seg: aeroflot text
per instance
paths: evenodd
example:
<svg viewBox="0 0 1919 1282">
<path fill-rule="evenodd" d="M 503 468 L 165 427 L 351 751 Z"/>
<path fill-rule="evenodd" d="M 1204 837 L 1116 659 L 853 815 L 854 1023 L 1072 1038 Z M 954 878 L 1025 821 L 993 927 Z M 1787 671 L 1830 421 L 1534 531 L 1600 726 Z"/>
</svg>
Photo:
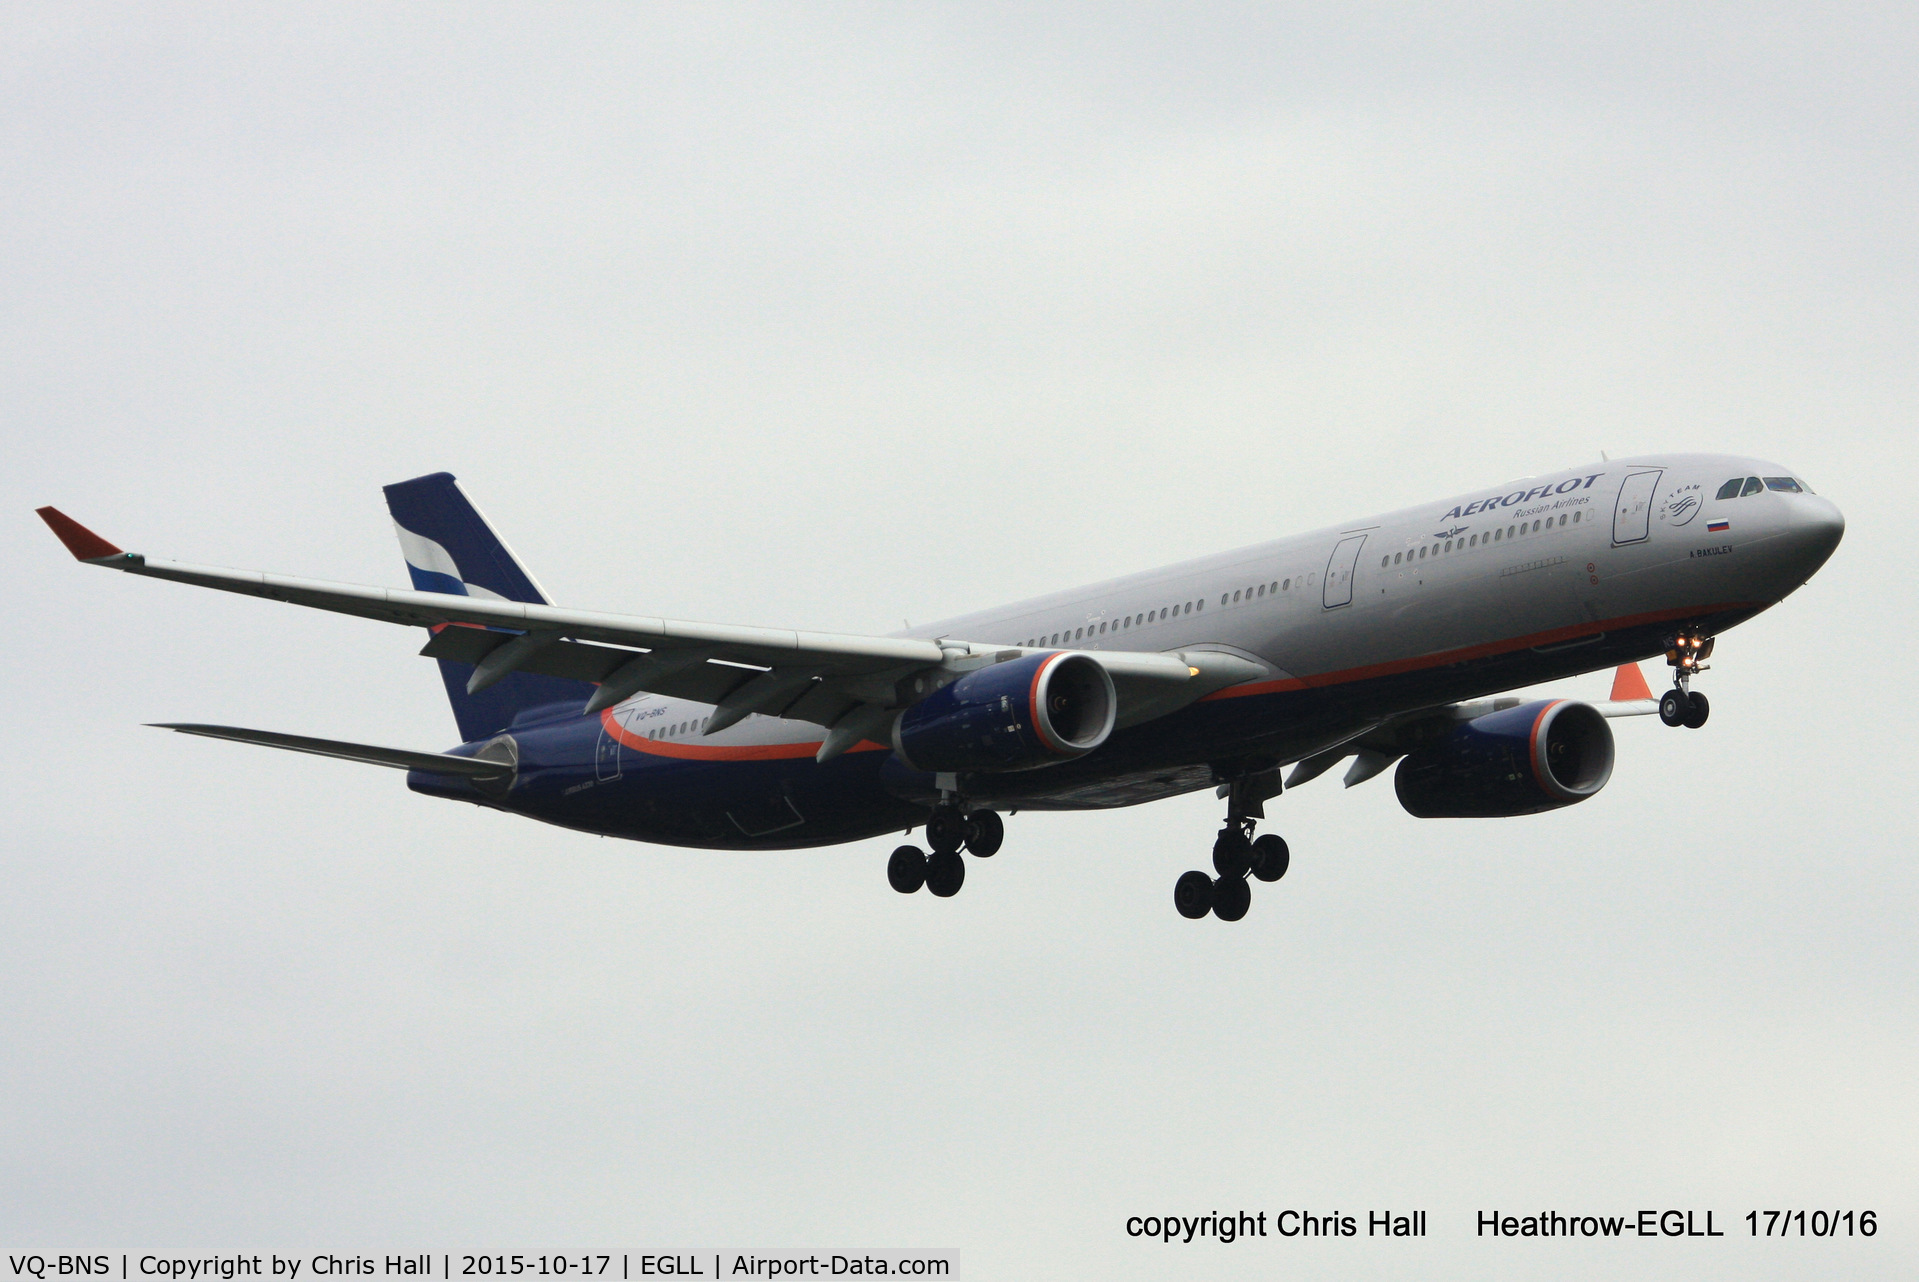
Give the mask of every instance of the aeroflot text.
<svg viewBox="0 0 1919 1282">
<path fill-rule="evenodd" d="M 1491 510 L 1521 504 L 1550 495 L 1559 495 L 1589 488 L 1605 472 L 1582 477 L 1577 477 L 1554 484 L 1550 483 L 1500 496 L 1496 496 L 1451 509 L 1439 519 L 1459 519 Z"/>
</svg>

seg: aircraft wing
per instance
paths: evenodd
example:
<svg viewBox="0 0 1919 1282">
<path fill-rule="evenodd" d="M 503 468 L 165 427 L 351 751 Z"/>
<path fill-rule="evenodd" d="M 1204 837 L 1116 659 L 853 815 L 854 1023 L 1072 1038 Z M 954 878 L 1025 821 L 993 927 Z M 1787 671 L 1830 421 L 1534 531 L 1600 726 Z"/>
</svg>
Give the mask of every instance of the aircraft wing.
<svg viewBox="0 0 1919 1282">
<path fill-rule="evenodd" d="M 1524 701 L 1512 695 L 1491 699 L 1427 709 L 1398 716 L 1379 723 L 1337 745 L 1298 762 L 1284 784 L 1288 788 L 1310 781 L 1348 757 L 1354 758 L 1343 779 L 1347 788 L 1377 776 L 1432 733 L 1493 712 L 1518 706 Z M 1659 706 L 1636 663 L 1617 667 L 1610 698 L 1590 705 L 1604 717 L 1613 718 L 1655 714 Z"/>
<path fill-rule="evenodd" d="M 452 594 L 356 585 L 164 560 L 121 550 L 50 506 L 37 511 L 78 560 L 132 573 L 435 631 L 422 654 L 474 664 L 469 690 L 482 689 L 515 670 L 595 682 L 600 687 L 585 708 L 590 714 L 643 691 L 717 705 L 706 732 L 715 733 L 755 713 L 803 720 L 830 729 L 820 757 L 829 759 L 885 727 L 894 711 L 911 702 L 910 677 L 929 668 L 989 662 L 1021 650 L 969 642 L 807 632 L 624 615 Z M 1259 665 L 1232 655 L 1207 652 L 1159 653 L 1089 651 L 1113 675 L 1124 725 L 1167 713 L 1216 690 L 1265 675 Z"/>
</svg>

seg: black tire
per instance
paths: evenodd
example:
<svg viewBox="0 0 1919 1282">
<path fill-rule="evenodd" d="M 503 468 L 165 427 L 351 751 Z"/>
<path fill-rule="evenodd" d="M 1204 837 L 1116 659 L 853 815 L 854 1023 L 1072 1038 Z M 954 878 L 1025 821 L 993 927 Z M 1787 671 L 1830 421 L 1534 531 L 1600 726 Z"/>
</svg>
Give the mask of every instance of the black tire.
<svg viewBox="0 0 1919 1282">
<path fill-rule="evenodd" d="M 1683 725 L 1689 712 L 1689 702 L 1685 692 L 1675 688 L 1667 691 L 1661 698 L 1659 704 L 1659 715 L 1662 722 L 1669 727 L 1677 727 Z"/>
<path fill-rule="evenodd" d="M 887 880 L 894 890 L 903 894 L 910 894 L 918 891 L 927 879 L 927 857 L 916 846 L 904 845 L 896 848 L 889 859 L 887 867 Z"/>
<path fill-rule="evenodd" d="M 1182 917 L 1195 920 L 1207 916 L 1213 906 L 1213 880 L 1200 871 L 1194 870 L 1183 874 L 1178 878 L 1175 888 L 1175 906 Z"/>
<path fill-rule="evenodd" d="M 1252 846 L 1245 833 L 1236 826 L 1229 826 L 1220 832 L 1213 846 L 1213 863 L 1217 873 L 1223 878 L 1244 877 L 1250 865 L 1252 854 Z"/>
<path fill-rule="evenodd" d="M 1685 727 L 1695 729 L 1703 727 L 1709 717 L 1710 707 L 1708 699 L 1702 693 L 1692 692 L 1689 697 L 1689 704 L 1684 720 Z"/>
<path fill-rule="evenodd" d="M 1284 876 L 1289 866 L 1289 848 L 1283 838 L 1271 833 L 1258 837 L 1252 844 L 1250 870 L 1253 876 L 1264 882 L 1275 882 Z"/>
<path fill-rule="evenodd" d="M 956 851 L 934 852 L 927 860 L 926 888 L 937 897 L 951 897 L 959 892 L 965 879 L 965 862 Z"/>
<path fill-rule="evenodd" d="M 998 813 L 988 810 L 973 811 L 967 818 L 965 846 L 968 852 L 977 857 L 986 858 L 993 856 L 1001 847 L 1004 837 L 1004 825 Z"/>
<path fill-rule="evenodd" d="M 1245 916 L 1250 906 L 1251 891 L 1250 886 L 1243 876 L 1221 877 L 1213 886 L 1213 912 L 1216 917 L 1224 921 L 1237 921 Z"/>
<path fill-rule="evenodd" d="M 941 806 L 934 809 L 925 826 L 925 834 L 928 845 L 933 853 L 957 853 L 965 843 L 967 828 L 965 819 L 955 807 Z"/>
</svg>

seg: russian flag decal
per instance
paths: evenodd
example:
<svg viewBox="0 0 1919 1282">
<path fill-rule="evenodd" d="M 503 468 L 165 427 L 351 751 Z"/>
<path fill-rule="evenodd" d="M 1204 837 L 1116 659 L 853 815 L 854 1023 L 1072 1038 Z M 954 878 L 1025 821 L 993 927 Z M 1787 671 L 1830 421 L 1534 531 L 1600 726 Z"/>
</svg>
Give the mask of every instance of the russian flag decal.
<svg viewBox="0 0 1919 1282">
<path fill-rule="evenodd" d="M 1708 522 L 1707 527 L 1708 532 L 1723 532 L 1729 529 L 1729 520 L 1716 520 Z"/>
</svg>

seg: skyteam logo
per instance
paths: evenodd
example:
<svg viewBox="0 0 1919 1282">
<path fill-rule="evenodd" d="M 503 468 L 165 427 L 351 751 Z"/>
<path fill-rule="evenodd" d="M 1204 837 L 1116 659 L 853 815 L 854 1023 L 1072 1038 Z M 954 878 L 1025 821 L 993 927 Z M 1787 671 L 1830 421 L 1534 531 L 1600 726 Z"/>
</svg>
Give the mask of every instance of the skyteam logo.
<svg viewBox="0 0 1919 1282">
<path fill-rule="evenodd" d="M 1555 484 L 1550 482 L 1530 489 L 1517 491 L 1501 496 L 1479 500 L 1467 505 L 1455 507 L 1442 516 L 1441 520 L 1456 520 L 1497 509 L 1521 505 L 1543 497 L 1562 495 L 1590 488 L 1595 481 L 1606 473 L 1602 472 L 1579 478 L 1573 478 Z"/>
<path fill-rule="evenodd" d="M 1693 520 L 1703 508 L 1701 486 L 1697 483 L 1676 489 L 1668 498 L 1661 512 L 1662 520 L 1675 527 L 1685 526 Z"/>
</svg>

